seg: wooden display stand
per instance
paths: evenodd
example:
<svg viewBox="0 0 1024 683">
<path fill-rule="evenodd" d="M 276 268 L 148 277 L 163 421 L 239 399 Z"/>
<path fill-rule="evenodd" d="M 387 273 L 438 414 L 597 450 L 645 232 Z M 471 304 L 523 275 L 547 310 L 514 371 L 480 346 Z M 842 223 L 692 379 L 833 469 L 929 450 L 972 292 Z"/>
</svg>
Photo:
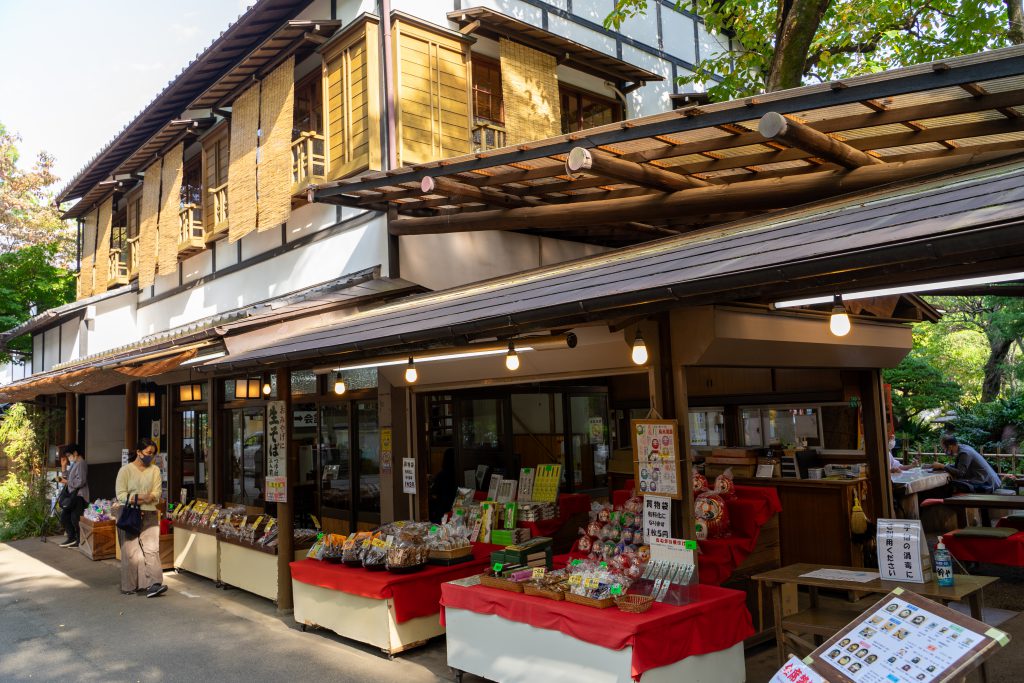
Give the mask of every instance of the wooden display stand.
<svg viewBox="0 0 1024 683">
<path fill-rule="evenodd" d="M 178 570 L 182 569 L 214 581 L 219 581 L 219 545 L 217 537 L 212 530 L 201 529 L 193 529 L 178 523 L 173 527 L 173 567 Z"/>
<path fill-rule="evenodd" d="M 83 516 L 79 522 L 79 551 L 93 561 L 114 558 L 116 554 L 117 538 L 115 522 L 110 520 L 95 522 Z"/>
<path fill-rule="evenodd" d="M 263 597 L 276 603 L 278 598 L 278 553 L 265 549 L 259 549 L 228 538 L 217 538 L 219 545 L 219 580 L 223 583 Z M 294 556 L 295 561 L 304 558 L 309 548 L 295 549 Z"/>
<path fill-rule="evenodd" d="M 440 624 L 438 613 L 415 618 L 399 623 L 395 621 L 393 599 L 376 599 L 333 590 L 300 582 L 293 579 L 292 586 L 294 605 L 293 618 L 305 628 L 309 626 L 326 628 L 341 636 L 377 647 L 390 656 L 415 647 L 434 637 L 445 633 L 445 627 Z"/>
</svg>

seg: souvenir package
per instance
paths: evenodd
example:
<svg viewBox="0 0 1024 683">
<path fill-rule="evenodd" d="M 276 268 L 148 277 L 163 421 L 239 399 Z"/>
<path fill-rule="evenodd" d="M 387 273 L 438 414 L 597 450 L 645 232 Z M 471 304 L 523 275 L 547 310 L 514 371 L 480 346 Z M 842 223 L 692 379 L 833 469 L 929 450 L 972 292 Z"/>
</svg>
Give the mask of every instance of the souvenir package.
<svg viewBox="0 0 1024 683">
<path fill-rule="evenodd" d="M 643 544 L 644 537 L 642 528 L 643 518 L 641 511 L 642 499 L 633 496 L 624 504 L 622 510 L 617 510 L 606 503 L 593 503 L 590 512 L 590 521 L 585 529 L 580 529 L 580 537 L 577 543 L 577 551 L 586 554 L 589 559 L 608 562 L 617 557 L 624 555 L 629 556 L 622 567 L 632 566 L 636 561 L 638 547 Z"/>
<path fill-rule="evenodd" d="M 576 596 L 599 601 L 625 594 L 629 587 L 631 579 L 605 562 L 597 562 L 590 560 L 575 560 L 566 568 L 568 592 Z"/>
<path fill-rule="evenodd" d="M 727 501 L 732 500 L 736 498 L 736 492 L 732 468 L 727 468 L 724 473 L 715 478 L 714 494 L 715 493 Z"/>
<path fill-rule="evenodd" d="M 707 538 L 721 538 L 729 535 L 731 530 L 728 508 L 722 496 L 706 491 L 698 496 L 694 503 L 695 518 L 702 527 Z"/>
<path fill-rule="evenodd" d="M 439 525 L 431 525 L 426 536 L 426 543 L 430 551 L 453 551 L 471 547 L 471 537 L 472 529 L 468 528 L 462 515 L 455 515 L 453 518 Z"/>
<path fill-rule="evenodd" d="M 115 518 L 112 512 L 114 504 L 114 500 L 97 499 L 85 509 L 82 516 L 94 522 L 111 520 Z"/>
<path fill-rule="evenodd" d="M 430 526 L 422 523 L 413 523 L 398 529 L 397 533 L 393 535 L 391 543 L 387 544 L 386 555 L 386 565 L 389 570 L 402 569 L 406 570 L 422 567 L 428 559 L 429 551 L 426 541 L 426 537 Z"/>
<path fill-rule="evenodd" d="M 349 566 L 361 566 L 361 559 L 364 546 L 364 542 L 368 545 L 369 541 L 373 535 L 369 532 L 357 532 L 348 536 L 343 544 L 341 558 L 342 562 Z"/>
<path fill-rule="evenodd" d="M 695 471 L 692 478 L 692 486 L 694 495 L 696 496 L 709 489 L 709 483 L 706 477 L 702 474 Z"/>
</svg>

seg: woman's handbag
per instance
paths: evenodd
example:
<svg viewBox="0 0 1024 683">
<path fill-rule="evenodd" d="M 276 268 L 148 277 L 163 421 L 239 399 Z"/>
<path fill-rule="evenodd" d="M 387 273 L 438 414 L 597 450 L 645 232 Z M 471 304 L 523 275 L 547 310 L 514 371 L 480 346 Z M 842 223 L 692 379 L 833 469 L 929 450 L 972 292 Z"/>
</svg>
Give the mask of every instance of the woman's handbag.
<svg viewBox="0 0 1024 683">
<path fill-rule="evenodd" d="M 74 496 L 69 491 L 65 484 L 60 490 L 57 501 L 58 505 L 61 510 L 67 510 L 72 507 L 74 500 Z"/>
<path fill-rule="evenodd" d="M 138 502 L 138 495 L 136 495 L 133 503 L 130 496 L 127 500 L 119 515 L 116 526 L 121 529 L 127 534 L 131 536 L 137 536 L 141 533 L 142 527 L 142 512 Z"/>
</svg>

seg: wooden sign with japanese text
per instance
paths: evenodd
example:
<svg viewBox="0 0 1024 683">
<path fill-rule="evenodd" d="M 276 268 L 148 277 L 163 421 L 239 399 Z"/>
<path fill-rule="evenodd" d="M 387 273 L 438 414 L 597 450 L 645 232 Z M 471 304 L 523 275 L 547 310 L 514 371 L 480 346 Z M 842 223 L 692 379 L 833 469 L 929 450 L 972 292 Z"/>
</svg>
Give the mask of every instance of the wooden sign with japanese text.
<svg viewBox="0 0 1024 683">
<path fill-rule="evenodd" d="M 287 459 L 288 425 L 284 401 L 269 401 L 267 405 L 266 471 L 265 500 L 269 502 L 287 502 Z"/>
</svg>

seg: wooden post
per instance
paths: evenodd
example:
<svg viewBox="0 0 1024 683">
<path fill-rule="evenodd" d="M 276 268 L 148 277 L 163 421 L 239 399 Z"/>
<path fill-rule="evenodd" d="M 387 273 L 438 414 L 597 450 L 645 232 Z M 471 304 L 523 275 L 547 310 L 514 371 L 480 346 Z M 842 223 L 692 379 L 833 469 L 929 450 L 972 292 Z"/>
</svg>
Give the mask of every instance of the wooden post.
<svg viewBox="0 0 1024 683">
<path fill-rule="evenodd" d="M 65 419 L 64 442 L 69 444 L 78 442 L 77 433 L 77 395 L 69 392 L 65 394 Z"/>
<path fill-rule="evenodd" d="M 893 518 L 895 509 L 888 467 L 888 433 L 884 411 L 883 386 L 880 369 L 871 369 L 862 373 L 862 378 L 860 382 L 865 448 L 870 474 L 869 489 L 875 500 L 874 506 L 874 518 Z"/>
<path fill-rule="evenodd" d="M 688 416 L 689 410 L 686 369 L 682 361 L 684 337 L 673 323 L 674 318 L 671 314 L 663 319 L 668 330 L 661 338 L 667 338 L 670 345 L 670 357 L 674 403 L 674 414 L 679 423 L 679 432 L 677 436 L 681 463 L 682 512 L 681 527 L 684 538 L 695 539 L 694 499 L 692 486 L 693 474 L 693 464 L 690 445 L 691 439 Z"/>
<path fill-rule="evenodd" d="M 168 502 L 181 503 L 179 495 L 183 479 L 182 444 L 183 438 L 181 414 L 177 413 L 175 409 L 178 402 L 178 386 L 168 384 L 165 388 L 165 400 L 166 426 L 162 429 L 167 435 L 167 442 L 164 449 L 169 460 L 168 467 Z"/>
<path fill-rule="evenodd" d="M 125 384 L 125 447 L 134 452 L 138 439 L 138 380 L 131 380 Z"/>
<path fill-rule="evenodd" d="M 297 469 L 297 452 L 293 438 L 292 409 L 290 370 L 280 368 L 277 372 L 277 399 L 284 402 L 284 426 L 286 437 L 286 501 L 277 503 L 278 539 L 278 593 L 277 608 L 280 613 L 293 610 L 293 600 L 290 569 L 290 563 L 294 557 L 293 533 L 294 529 L 294 486 Z"/>
<path fill-rule="evenodd" d="M 211 443 L 208 455 L 209 465 L 207 469 L 207 482 L 208 498 L 210 502 L 221 502 L 221 480 L 225 455 L 225 433 L 230 429 L 219 409 L 223 398 L 223 380 L 211 378 L 208 385 L 207 404 L 211 434 Z"/>
</svg>

